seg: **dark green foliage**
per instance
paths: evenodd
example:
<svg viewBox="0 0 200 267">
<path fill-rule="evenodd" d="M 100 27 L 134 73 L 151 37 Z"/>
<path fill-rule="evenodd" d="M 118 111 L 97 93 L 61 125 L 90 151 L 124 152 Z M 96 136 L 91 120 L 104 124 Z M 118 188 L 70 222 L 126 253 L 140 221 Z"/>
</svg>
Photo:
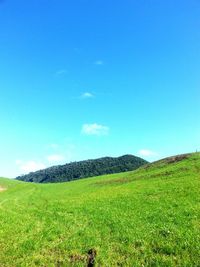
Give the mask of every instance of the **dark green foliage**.
<svg viewBox="0 0 200 267">
<path fill-rule="evenodd" d="M 129 171 L 134 170 L 147 163 L 144 159 L 131 155 L 126 155 L 121 157 L 116 158 L 108 157 L 92 160 L 88 160 L 77 162 L 70 163 L 68 164 L 55 166 L 42 170 L 34 172 L 29 173 L 29 174 L 17 177 L 16 179 L 28 182 L 45 183 L 65 182 L 68 181 L 75 180 L 88 177 L 99 176 L 99 175 L 117 173 Z"/>
</svg>

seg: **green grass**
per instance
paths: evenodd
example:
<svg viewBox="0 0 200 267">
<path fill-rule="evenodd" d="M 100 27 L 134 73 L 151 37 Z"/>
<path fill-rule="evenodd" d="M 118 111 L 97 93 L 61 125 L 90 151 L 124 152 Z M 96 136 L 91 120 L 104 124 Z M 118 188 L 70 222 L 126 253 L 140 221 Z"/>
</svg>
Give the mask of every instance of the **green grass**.
<svg viewBox="0 0 200 267">
<path fill-rule="evenodd" d="M 58 184 L 32 184 L 0 178 L 0 186 L 8 190 L 0 192 L 0 266 L 87 266 L 88 252 L 91 248 L 96 251 L 96 266 L 189 266 L 200 266 L 200 154 L 196 153 L 180 161 L 174 162 L 161 161 L 133 172 L 124 173 L 85 179 L 73 182 Z"/>
</svg>

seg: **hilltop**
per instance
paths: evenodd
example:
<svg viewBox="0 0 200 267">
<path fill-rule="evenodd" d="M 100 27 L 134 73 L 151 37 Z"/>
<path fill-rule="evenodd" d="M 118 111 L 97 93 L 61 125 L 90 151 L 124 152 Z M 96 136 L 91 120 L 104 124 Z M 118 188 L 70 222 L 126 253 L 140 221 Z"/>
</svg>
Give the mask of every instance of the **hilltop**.
<svg viewBox="0 0 200 267">
<path fill-rule="evenodd" d="M 111 157 L 105 157 L 97 159 L 91 160 L 86 160 L 77 162 L 73 162 L 68 164 L 63 165 L 55 166 L 42 170 L 34 172 L 24 175 L 18 177 L 15 179 L 28 182 L 45 183 L 50 183 L 63 182 L 75 180 L 90 177 L 102 175 L 107 174 L 117 173 L 134 170 L 138 168 L 147 163 L 144 159 L 131 155 L 125 155 L 117 158 Z"/>
<path fill-rule="evenodd" d="M 74 181 L 70 183 L 43 184 L 27 183 L 19 181 L 0 178 L 0 186 L 6 189 L 0 193 L 0 262 L 2 267 L 29 266 L 88 266 L 94 260 L 97 266 L 132 266 L 136 267 L 169 266 L 200 266 L 200 153 L 194 153 L 167 158 L 154 163 L 145 165 L 134 171 L 96 177 Z"/>
</svg>

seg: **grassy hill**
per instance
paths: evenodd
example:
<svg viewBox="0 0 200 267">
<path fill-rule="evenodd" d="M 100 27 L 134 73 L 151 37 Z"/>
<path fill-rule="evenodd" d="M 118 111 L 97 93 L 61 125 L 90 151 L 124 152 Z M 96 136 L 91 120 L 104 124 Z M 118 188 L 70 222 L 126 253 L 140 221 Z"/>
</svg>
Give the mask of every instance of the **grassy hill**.
<svg viewBox="0 0 200 267">
<path fill-rule="evenodd" d="M 0 191 L 0 266 L 92 266 L 92 261 L 96 260 L 96 266 L 187 266 L 200 266 L 200 153 L 190 154 L 170 158 L 147 165 L 135 171 L 80 180 L 69 183 L 51 184 L 40 184 L 28 183 L 1 178 L 0 187 L 5 190 Z"/>
<path fill-rule="evenodd" d="M 111 157 L 105 157 L 97 159 L 91 160 L 87 160 L 76 162 L 69 163 L 64 165 L 53 166 L 46 169 L 30 173 L 29 174 L 17 177 L 16 179 L 28 182 L 47 183 L 65 182 L 85 178 L 102 175 L 106 174 L 117 173 L 134 170 L 138 168 L 147 163 L 147 161 L 139 157 L 131 155 L 125 155 L 117 158 Z"/>
</svg>

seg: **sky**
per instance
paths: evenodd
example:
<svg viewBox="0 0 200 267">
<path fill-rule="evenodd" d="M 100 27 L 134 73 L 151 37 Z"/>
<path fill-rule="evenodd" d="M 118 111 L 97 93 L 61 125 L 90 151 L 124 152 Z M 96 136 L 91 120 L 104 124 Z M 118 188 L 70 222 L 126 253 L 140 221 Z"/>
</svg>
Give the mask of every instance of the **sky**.
<svg viewBox="0 0 200 267">
<path fill-rule="evenodd" d="M 64 163 L 107 156 L 116 156 L 131 154 L 153 161 L 168 156 L 181 153 L 193 152 L 200 149 L 200 2 L 196 0 L 140 0 L 111 1 L 105 0 L 75 0 L 71 1 L 61 0 L 0 0 L 0 176 L 12 178 L 16 176 L 47 167 Z"/>
</svg>

